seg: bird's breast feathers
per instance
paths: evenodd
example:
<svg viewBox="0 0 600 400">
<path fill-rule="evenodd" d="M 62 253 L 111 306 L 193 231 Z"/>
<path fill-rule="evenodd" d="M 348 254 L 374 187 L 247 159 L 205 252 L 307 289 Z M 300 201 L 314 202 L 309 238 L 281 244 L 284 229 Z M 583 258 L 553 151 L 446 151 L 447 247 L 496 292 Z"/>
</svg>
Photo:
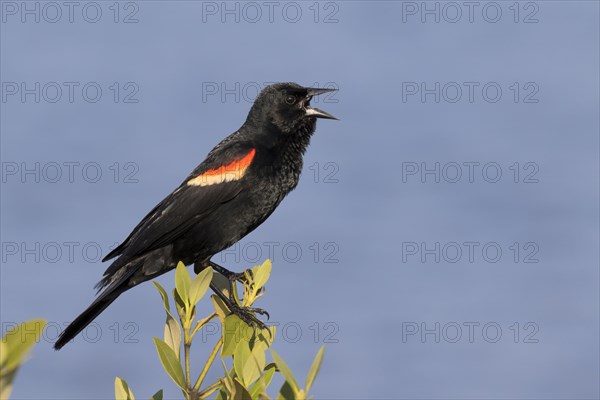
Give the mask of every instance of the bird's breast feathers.
<svg viewBox="0 0 600 400">
<path fill-rule="evenodd" d="M 187 186 L 208 186 L 227 182 L 240 180 L 245 174 L 254 159 L 256 152 L 254 148 L 240 158 L 236 159 L 225 165 L 210 169 L 187 181 Z"/>
</svg>

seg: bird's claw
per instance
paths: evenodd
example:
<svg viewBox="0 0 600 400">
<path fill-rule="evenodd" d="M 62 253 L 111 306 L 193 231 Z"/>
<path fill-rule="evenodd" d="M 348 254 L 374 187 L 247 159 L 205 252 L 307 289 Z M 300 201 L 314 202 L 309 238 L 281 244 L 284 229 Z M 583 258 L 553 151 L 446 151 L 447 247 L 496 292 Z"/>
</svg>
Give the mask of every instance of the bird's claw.
<svg viewBox="0 0 600 400">
<path fill-rule="evenodd" d="M 227 277 L 231 283 L 238 281 L 242 283 L 246 283 L 247 281 L 246 275 L 242 272 L 243 273 L 233 273 Z"/>
<path fill-rule="evenodd" d="M 259 308 L 250 308 L 251 311 L 255 313 L 257 313 L 261 315 L 265 315 L 267 318 L 267 320 L 271 319 L 269 314 L 266 310 Z"/>
<path fill-rule="evenodd" d="M 246 307 L 234 305 L 234 306 L 230 308 L 231 312 L 239 317 L 245 323 L 252 327 L 256 327 L 262 330 L 268 329 L 264 322 L 257 318 L 254 314 L 255 313 L 262 315 L 266 315 L 269 320 L 269 315 L 267 311 L 259 308 L 250 307 Z"/>
</svg>

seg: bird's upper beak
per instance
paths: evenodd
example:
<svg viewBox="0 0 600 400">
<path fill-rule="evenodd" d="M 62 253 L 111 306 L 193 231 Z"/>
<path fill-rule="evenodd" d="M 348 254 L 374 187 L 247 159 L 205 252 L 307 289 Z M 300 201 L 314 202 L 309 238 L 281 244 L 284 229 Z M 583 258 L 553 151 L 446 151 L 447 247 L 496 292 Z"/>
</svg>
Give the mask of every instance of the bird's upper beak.
<svg viewBox="0 0 600 400">
<path fill-rule="evenodd" d="M 338 118 L 324 111 L 317 108 L 311 107 L 309 103 L 305 107 L 307 117 L 308 116 L 313 116 L 319 118 L 331 119 L 338 120 Z M 313 96 L 319 95 L 325 93 L 336 91 L 338 89 L 322 88 L 306 88 L 308 97 L 310 98 Z"/>
</svg>

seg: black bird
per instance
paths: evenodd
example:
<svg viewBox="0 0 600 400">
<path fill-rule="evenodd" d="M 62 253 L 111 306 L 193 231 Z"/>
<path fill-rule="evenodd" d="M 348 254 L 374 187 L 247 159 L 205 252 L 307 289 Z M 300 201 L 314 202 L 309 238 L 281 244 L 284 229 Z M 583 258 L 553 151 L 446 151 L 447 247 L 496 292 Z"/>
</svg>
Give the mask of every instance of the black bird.
<svg viewBox="0 0 600 400">
<path fill-rule="evenodd" d="M 177 189 L 154 207 L 123 242 L 106 256 L 103 261 L 119 257 L 105 270 L 103 278 L 96 286 L 101 295 L 63 331 L 54 346 L 58 350 L 78 334 L 122 293 L 139 284 L 174 269 L 180 260 L 186 265 L 194 264 L 195 273 L 209 267 L 233 280 L 241 276 L 212 262 L 211 257 L 234 244 L 266 220 L 289 192 L 297 186 L 303 163 L 303 156 L 316 127 L 316 118 L 338 119 L 326 112 L 310 106 L 312 97 L 335 89 L 307 88 L 294 83 L 278 83 L 265 87 L 255 101 L 242 127 L 219 143 Z M 211 288 L 220 296 L 230 309 L 246 322 L 264 326 L 252 312 L 267 314 L 263 310 L 240 307 L 211 283 Z"/>
</svg>

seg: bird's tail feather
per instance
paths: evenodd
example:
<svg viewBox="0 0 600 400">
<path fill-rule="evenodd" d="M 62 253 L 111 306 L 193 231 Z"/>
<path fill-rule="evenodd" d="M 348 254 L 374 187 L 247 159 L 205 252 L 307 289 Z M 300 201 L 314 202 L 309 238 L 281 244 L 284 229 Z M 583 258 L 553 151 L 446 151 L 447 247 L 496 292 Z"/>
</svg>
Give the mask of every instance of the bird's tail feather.
<svg viewBox="0 0 600 400">
<path fill-rule="evenodd" d="M 130 264 L 121 268 L 126 268 L 116 280 L 108 286 L 92 304 L 65 328 L 54 345 L 55 350 L 59 350 L 86 327 L 103 311 L 114 301 L 117 299 L 120 294 L 129 289 L 128 282 L 129 279 L 143 263 L 143 259 L 139 259 Z M 114 274 L 110 277 L 115 278 Z M 103 286 L 108 285 L 105 282 Z"/>
<path fill-rule="evenodd" d="M 60 349 L 71 340 L 85 328 L 103 311 L 124 291 L 123 289 L 115 288 L 117 290 L 112 290 L 102 295 L 97 299 L 83 312 L 74 320 L 71 323 L 62 333 L 54 345 L 55 351 Z"/>
</svg>

